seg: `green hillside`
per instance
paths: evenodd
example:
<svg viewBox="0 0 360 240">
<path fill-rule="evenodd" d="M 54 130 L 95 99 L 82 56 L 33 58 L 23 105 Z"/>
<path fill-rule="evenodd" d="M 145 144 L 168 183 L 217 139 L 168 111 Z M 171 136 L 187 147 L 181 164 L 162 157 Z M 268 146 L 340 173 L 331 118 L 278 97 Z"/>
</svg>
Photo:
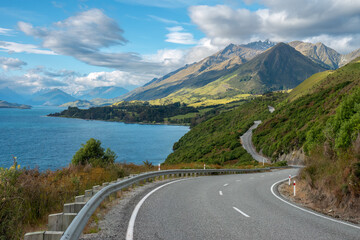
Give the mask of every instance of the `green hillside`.
<svg viewBox="0 0 360 240">
<path fill-rule="evenodd" d="M 325 127 L 329 120 L 336 112 L 337 107 L 344 101 L 344 97 L 354 92 L 354 89 L 360 86 L 360 63 L 355 61 L 329 74 L 329 73 L 322 73 L 313 76 L 293 90 L 290 94 L 288 98 L 277 106 L 276 117 L 265 119 L 264 121 L 254 133 L 253 141 L 258 150 L 262 150 L 264 154 L 276 159 L 281 155 L 303 147 L 309 153 L 317 143 L 322 143 L 325 141 L 324 136 Z"/>
<path fill-rule="evenodd" d="M 268 110 L 268 105 L 273 103 L 283 96 L 283 94 L 269 94 L 268 96 L 260 97 L 250 102 L 246 102 L 242 105 L 233 110 L 222 113 L 210 119 L 195 126 L 176 143 L 173 145 L 174 152 L 167 157 L 166 163 L 192 162 L 200 162 L 222 164 L 226 163 L 253 164 L 253 159 L 242 147 L 239 140 L 240 136 L 252 125 L 255 120 L 264 119 L 270 114 Z"/>
<path fill-rule="evenodd" d="M 174 152 L 166 158 L 166 163 L 189 162 L 194 162 L 198 161 L 212 163 L 225 164 L 229 161 L 233 164 L 244 164 L 251 163 L 251 158 L 240 145 L 239 138 L 252 124 L 253 120 L 262 120 L 262 124 L 254 131 L 253 142 L 257 150 L 270 157 L 275 161 L 282 155 L 291 153 L 296 150 L 304 149 L 306 154 L 306 166 L 301 172 L 299 177 L 311 199 L 320 206 L 327 207 L 332 207 L 344 210 L 350 206 L 358 212 L 360 207 L 360 60 L 356 60 L 333 72 L 327 72 L 314 75 L 296 88 L 289 94 L 280 94 L 258 98 L 235 109 L 212 118 L 194 127 L 174 145 Z M 276 111 L 270 115 L 267 109 L 268 104 L 276 107 Z"/>
</svg>

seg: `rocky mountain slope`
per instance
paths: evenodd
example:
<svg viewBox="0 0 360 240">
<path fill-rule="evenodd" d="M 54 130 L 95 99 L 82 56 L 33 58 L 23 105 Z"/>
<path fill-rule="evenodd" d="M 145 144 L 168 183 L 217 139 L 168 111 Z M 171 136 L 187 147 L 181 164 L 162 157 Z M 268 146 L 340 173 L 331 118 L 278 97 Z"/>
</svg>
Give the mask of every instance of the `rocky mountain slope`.
<svg viewBox="0 0 360 240">
<path fill-rule="evenodd" d="M 150 82 L 142 87 L 136 89 L 123 97 L 124 100 L 149 100 L 163 98 L 181 89 L 188 88 L 196 88 L 201 87 L 237 69 L 238 66 L 248 61 L 260 53 L 276 44 L 265 40 L 265 42 L 260 42 L 250 43 L 246 45 L 238 45 L 230 44 L 224 49 L 213 55 L 206 58 L 199 62 L 188 65 L 164 76 L 164 77 L 158 79 L 154 79 Z"/>
<path fill-rule="evenodd" d="M 356 58 L 360 56 L 360 49 L 359 49 L 347 54 L 341 54 L 329 47 L 320 42 L 313 44 L 313 43 L 298 41 L 293 41 L 287 44 L 293 47 L 304 55 L 310 58 L 321 65 L 326 68 L 332 69 L 336 69 L 343 66 L 351 61 Z"/>
</svg>

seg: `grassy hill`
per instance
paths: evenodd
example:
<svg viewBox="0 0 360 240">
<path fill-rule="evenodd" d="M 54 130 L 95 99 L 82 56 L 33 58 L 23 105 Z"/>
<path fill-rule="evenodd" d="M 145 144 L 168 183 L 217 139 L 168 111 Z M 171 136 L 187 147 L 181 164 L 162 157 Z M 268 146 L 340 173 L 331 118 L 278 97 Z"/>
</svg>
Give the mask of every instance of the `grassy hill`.
<svg viewBox="0 0 360 240">
<path fill-rule="evenodd" d="M 283 98 L 283 94 L 270 94 L 267 96 L 260 97 L 250 102 L 245 102 L 234 110 L 226 111 L 210 119 L 195 126 L 176 143 L 173 145 L 174 152 L 168 156 L 165 163 L 194 162 L 200 162 L 220 164 L 236 163 L 240 165 L 254 164 L 252 157 L 244 150 L 239 141 L 240 136 L 252 125 L 255 120 L 264 119 L 270 114 L 268 110 L 268 105 L 279 99 Z"/>
</svg>

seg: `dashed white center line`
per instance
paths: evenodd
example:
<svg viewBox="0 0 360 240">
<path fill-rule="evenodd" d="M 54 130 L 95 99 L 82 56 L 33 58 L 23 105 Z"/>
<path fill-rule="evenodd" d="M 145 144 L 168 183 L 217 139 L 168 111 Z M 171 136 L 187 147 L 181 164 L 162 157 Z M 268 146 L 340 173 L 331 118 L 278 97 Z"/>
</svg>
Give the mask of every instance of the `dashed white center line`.
<svg viewBox="0 0 360 240">
<path fill-rule="evenodd" d="M 259 176 L 262 177 L 264 177 L 264 175 Z"/>
<path fill-rule="evenodd" d="M 235 207 L 232 208 L 241 214 L 246 217 L 251 217 L 239 209 Z"/>
<path fill-rule="evenodd" d="M 225 187 L 229 185 L 227 182 L 226 184 L 222 185 Z"/>
<path fill-rule="evenodd" d="M 240 182 L 242 180 L 237 180 L 235 181 Z"/>
<path fill-rule="evenodd" d="M 222 191 L 221 191 L 219 191 L 219 195 L 221 195 L 222 197 L 223 193 Z"/>
</svg>

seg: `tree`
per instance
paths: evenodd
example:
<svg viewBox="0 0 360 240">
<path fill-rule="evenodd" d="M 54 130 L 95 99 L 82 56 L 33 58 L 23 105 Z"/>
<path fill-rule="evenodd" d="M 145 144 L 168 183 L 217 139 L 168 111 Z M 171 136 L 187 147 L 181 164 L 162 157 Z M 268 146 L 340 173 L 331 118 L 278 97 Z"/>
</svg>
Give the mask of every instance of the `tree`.
<svg viewBox="0 0 360 240">
<path fill-rule="evenodd" d="M 103 147 L 101 147 L 101 143 L 100 140 L 97 140 L 93 138 L 91 138 L 85 143 L 87 144 L 82 144 L 82 146 L 75 154 L 72 159 L 72 163 L 75 165 L 81 165 L 90 164 L 94 166 L 106 166 L 113 163 L 117 157 L 115 153 L 108 148 L 105 152 Z"/>
</svg>

